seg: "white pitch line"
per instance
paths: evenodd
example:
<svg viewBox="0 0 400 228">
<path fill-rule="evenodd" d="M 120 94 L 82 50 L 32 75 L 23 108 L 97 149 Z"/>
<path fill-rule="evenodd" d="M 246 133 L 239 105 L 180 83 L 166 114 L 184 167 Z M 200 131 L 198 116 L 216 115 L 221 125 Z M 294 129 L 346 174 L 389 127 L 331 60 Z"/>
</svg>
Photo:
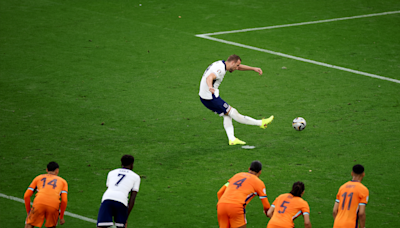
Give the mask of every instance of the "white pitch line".
<svg viewBox="0 0 400 228">
<path fill-rule="evenodd" d="M 254 50 L 267 53 L 284 57 L 300 61 L 314 64 L 331 68 L 349 72 L 366 76 L 383 80 L 394 82 L 400 84 L 400 80 L 385 77 L 378 75 L 368 73 L 346 68 L 312 60 L 307 59 L 286 54 L 265 49 L 263 49 L 251 46 L 238 43 L 216 38 L 210 36 L 216 35 L 236 33 L 253 31 L 279 28 L 305 25 L 330 22 L 345 20 L 378 16 L 400 13 L 400 11 L 390 11 L 388 12 L 379 13 L 347 17 L 339 18 L 323 20 L 307 22 L 296 23 L 292 24 L 280 25 L 272 26 L 257 28 L 253 28 L 238 30 L 227 31 L 211 33 L 201 34 L 195 35 L 198 37 L 215 41 L 236 46 Z"/>
<path fill-rule="evenodd" d="M 212 33 L 200 34 L 195 36 L 204 35 L 209 36 L 226 34 L 235 33 L 245 32 L 261 30 L 265 30 L 278 28 L 289 27 L 306 25 L 313 24 L 324 23 L 337 21 L 346 20 L 347 20 L 370 17 L 387 15 L 392 14 L 396 14 L 400 13 L 400 11 L 390 11 L 388 12 L 378 13 L 363 15 L 347 17 L 330 19 L 316 21 L 306 22 L 297 23 L 281 25 L 269 26 L 266 27 L 252 28 L 238 30 L 226 31 Z"/>
<path fill-rule="evenodd" d="M 85 221 L 90 222 L 96 224 L 97 224 L 97 221 L 93 219 L 88 218 L 83 216 L 68 212 L 69 211 L 65 211 L 65 215 L 79 219 Z M 24 203 L 26 202 L 22 199 L 16 197 L 10 196 L 0 193 L 0 197 L 12 200 L 17 202 Z"/>
<path fill-rule="evenodd" d="M 211 37 L 207 35 L 195 35 L 198 37 L 215 41 L 240 47 L 267 53 L 292 59 L 317 65 L 324 66 L 330 68 L 336 69 L 353 73 L 371 77 L 379 79 L 393 82 L 398 83 L 400 84 L 400 80 L 389 78 L 378 75 L 368 73 L 355 70 L 329 64 L 312 60 L 307 59 L 290 55 L 265 49 L 263 49 L 251 46 L 238 43 L 225 40 L 212 37 Z"/>
</svg>

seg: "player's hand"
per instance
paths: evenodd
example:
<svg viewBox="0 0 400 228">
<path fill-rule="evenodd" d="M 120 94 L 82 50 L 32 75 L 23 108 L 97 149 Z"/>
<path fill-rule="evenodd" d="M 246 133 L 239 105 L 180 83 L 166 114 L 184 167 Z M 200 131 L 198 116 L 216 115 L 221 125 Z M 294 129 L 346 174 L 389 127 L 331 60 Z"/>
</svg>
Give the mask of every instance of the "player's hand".
<svg viewBox="0 0 400 228">
<path fill-rule="evenodd" d="M 263 73 L 261 69 L 262 68 L 256 68 L 253 70 L 259 73 L 259 75 L 260 75 L 264 74 Z"/>
<path fill-rule="evenodd" d="M 215 93 L 215 89 L 212 87 L 210 87 L 209 90 L 213 95 Z"/>
<path fill-rule="evenodd" d="M 125 228 L 127 228 L 127 226 L 128 222 L 125 223 Z"/>
<path fill-rule="evenodd" d="M 60 223 L 59 221 L 60 225 L 63 225 L 65 223 L 65 219 L 60 219 Z"/>
</svg>

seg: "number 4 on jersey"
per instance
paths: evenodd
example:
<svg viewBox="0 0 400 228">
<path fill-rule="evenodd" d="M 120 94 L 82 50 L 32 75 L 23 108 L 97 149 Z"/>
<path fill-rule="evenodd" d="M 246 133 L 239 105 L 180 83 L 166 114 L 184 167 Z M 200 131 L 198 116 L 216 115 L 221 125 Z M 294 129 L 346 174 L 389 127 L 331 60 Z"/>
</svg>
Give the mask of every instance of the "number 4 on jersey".
<svg viewBox="0 0 400 228">
<path fill-rule="evenodd" d="M 239 180 L 232 184 L 234 185 L 238 186 L 235 188 L 237 189 L 242 186 L 243 182 L 248 178 L 244 178 L 240 180 Z"/>
</svg>

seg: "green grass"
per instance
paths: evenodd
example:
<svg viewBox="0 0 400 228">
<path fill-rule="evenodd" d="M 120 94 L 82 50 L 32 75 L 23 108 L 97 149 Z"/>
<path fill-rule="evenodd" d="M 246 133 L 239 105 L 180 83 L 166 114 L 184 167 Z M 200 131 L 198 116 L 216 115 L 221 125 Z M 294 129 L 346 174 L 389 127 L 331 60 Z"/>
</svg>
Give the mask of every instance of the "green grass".
<svg viewBox="0 0 400 228">
<path fill-rule="evenodd" d="M 129 227 L 217 227 L 216 208 L 216 192 L 235 173 L 245 171 L 253 160 L 259 160 L 265 165 L 261 177 L 266 184 L 270 202 L 278 195 L 290 191 L 292 182 L 303 181 L 307 187 L 305 197 L 311 208 L 311 221 L 314 227 L 331 227 L 333 223 L 331 213 L 338 187 L 349 180 L 352 165 L 360 162 L 367 169 L 363 183 L 370 189 L 370 202 L 367 208 L 367 227 L 393 227 L 397 225 L 400 211 L 398 195 L 400 132 L 399 128 L 400 104 L 400 84 L 385 81 L 194 37 L 198 34 L 320 20 L 399 10 L 400 4 L 396 1 L 288 1 L 269 2 L 251 1 L 152 1 L 140 2 L 123 0 L 117 2 L 40 0 L 36 1 L 2 1 L 0 7 L 0 193 L 21 198 L 34 177 L 44 172 L 47 163 L 53 159 L 60 164 L 60 175 L 69 182 L 69 212 L 96 219 L 108 171 L 118 167 L 122 154 L 132 154 L 136 158 L 134 171 L 143 177 L 135 207 L 129 220 Z M 400 80 L 399 14 L 262 31 L 222 35 L 215 37 Z M 241 55 L 244 64 L 261 67 L 265 73 L 260 76 L 253 72 L 236 72 L 227 75 L 220 88 L 221 97 L 243 114 L 258 118 L 275 115 L 275 120 L 266 130 L 234 123 L 236 136 L 257 148 L 252 151 L 228 146 L 221 118 L 204 108 L 197 95 L 201 75 L 211 62 L 226 58 L 231 54 Z M 6 227 L 22 226 L 25 216 L 24 204 L 0 198 L 0 225 Z M 248 227 L 265 227 L 269 220 L 261 212 L 261 202 L 255 198 L 247 207 Z M 297 115 L 307 119 L 307 128 L 301 132 L 294 131 L 289 124 Z M 65 227 L 81 228 L 95 225 L 67 216 Z M 304 227 L 300 218 L 295 221 L 297 227 Z"/>
</svg>

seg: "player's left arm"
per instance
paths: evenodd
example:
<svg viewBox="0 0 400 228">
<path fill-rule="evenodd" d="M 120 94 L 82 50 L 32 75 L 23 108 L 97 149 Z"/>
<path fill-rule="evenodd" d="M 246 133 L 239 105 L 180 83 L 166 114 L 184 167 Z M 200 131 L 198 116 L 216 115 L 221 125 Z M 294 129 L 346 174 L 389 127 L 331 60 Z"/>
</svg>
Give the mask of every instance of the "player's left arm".
<svg viewBox="0 0 400 228">
<path fill-rule="evenodd" d="M 268 216 L 266 217 L 272 218 L 274 211 L 275 207 L 273 204 L 269 209 L 266 214 Z"/>
<path fill-rule="evenodd" d="M 238 70 L 245 71 L 247 71 L 252 70 L 257 72 L 258 73 L 260 74 L 258 75 L 262 75 L 263 73 L 261 69 L 262 68 L 253 67 L 241 64 L 240 64 L 238 68 Z"/>
<path fill-rule="evenodd" d="M 224 185 L 223 185 L 217 193 L 217 196 L 218 200 L 221 198 L 224 193 L 226 189 L 229 184 L 229 182 L 228 182 Z"/>
<path fill-rule="evenodd" d="M 304 221 L 304 227 L 307 228 L 312 228 L 310 220 L 309 215 L 308 213 L 304 213 L 303 215 Z"/>
<path fill-rule="evenodd" d="M 63 188 L 61 192 L 61 196 L 60 213 L 59 217 L 60 219 L 60 223 L 62 226 L 65 222 L 64 217 L 64 213 L 65 213 L 68 201 L 68 185 L 66 181 L 63 181 Z"/>
<path fill-rule="evenodd" d="M 359 220 L 360 228 L 364 228 L 365 226 L 366 216 L 365 211 L 366 205 L 364 204 L 360 204 L 359 207 L 358 216 Z"/>
<path fill-rule="evenodd" d="M 261 198 L 260 196 L 261 200 L 261 201 L 263 205 L 264 212 L 267 216 L 267 217 L 271 217 L 269 216 L 268 216 L 268 212 L 271 207 L 271 206 L 268 200 L 267 196 L 264 197 L 266 198 Z"/>
<path fill-rule="evenodd" d="M 131 212 L 134 206 L 136 197 L 138 192 L 137 191 L 133 191 L 133 189 L 130 194 L 130 196 L 128 206 L 128 214 L 127 219 L 125 225 L 125 227 L 127 227 L 128 219 Z"/>
<path fill-rule="evenodd" d="M 268 216 L 267 213 L 271 206 L 268 199 L 265 184 L 261 181 L 259 181 L 256 186 L 255 190 L 261 201 L 263 205 L 263 209 L 265 214 Z"/>
</svg>

